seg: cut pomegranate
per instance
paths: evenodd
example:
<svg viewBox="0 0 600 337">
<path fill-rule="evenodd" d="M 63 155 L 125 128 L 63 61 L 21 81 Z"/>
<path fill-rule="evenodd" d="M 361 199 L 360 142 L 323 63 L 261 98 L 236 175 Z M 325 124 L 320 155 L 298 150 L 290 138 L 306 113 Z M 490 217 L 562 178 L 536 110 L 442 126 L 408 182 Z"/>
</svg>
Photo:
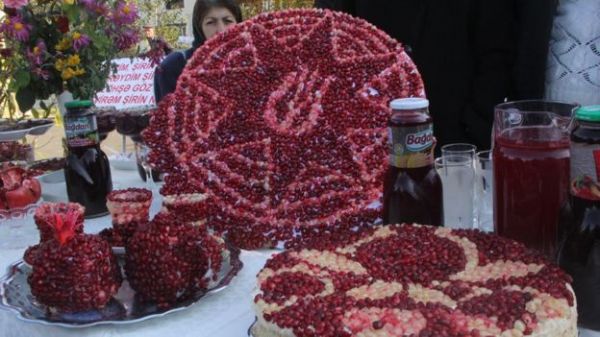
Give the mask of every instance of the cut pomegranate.
<svg viewBox="0 0 600 337">
<path fill-rule="evenodd" d="M 39 181 L 31 175 L 30 175 L 28 171 L 20 167 L 12 166 L 7 166 L 7 167 L 0 169 L 0 209 L 8 209 L 21 208 L 34 203 L 40 199 L 41 195 L 41 187 Z"/>
</svg>

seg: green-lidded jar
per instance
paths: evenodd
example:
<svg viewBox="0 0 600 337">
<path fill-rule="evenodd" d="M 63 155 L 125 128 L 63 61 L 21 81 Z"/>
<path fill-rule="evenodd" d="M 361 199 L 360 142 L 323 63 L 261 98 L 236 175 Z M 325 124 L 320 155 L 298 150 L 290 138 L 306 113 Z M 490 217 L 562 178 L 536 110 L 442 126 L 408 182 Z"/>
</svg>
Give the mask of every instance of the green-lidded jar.
<svg viewBox="0 0 600 337">
<path fill-rule="evenodd" d="M 575 112 L 575 116 L 576 120 L 590 122 L 600 123 L 600 105 L 593 105 L 591 106 L 585 106 L 578 108 Z"/>
<path fill-rule="evenodd" d="M 570 137 L 571 163 L 571 188 L 578 188 L 572 184 L 581 184 L 585 181 L 597 184 L 600 179 L 600 105 L 593 106 L 583 106 L 575 110 Z M 585 195 L 586 198 L 593 198 L 593 195 Z M 570 191 L 573 193 L 580 193 L 577 191 Z M 598 197 L 600 201 L 600 195 Z"/>
<path fill-rule="evenodd" d="M 88 100 L 76 100 L 65 103 L 66 111 L 64 122 L 67 153 L 64 171 L 69 201 L 79 203 L 85 207 L 85 216 L 89 218 L 109 214 L 106 205 L 106 197 L 112 190 L 112 181 L 110 167 L 107 156 L 101 149 L 96 114 L 93 108 L 93 102 Z"/>
<path fill-rule="evenodd" d="M 570 137 L 571 165 L 569 200 L 562 213 L 559 233 L 561 234 L 558 258 L 559 265 L 573 277 L 572 285 L 576 295 L 577 301 L 579 325 L 595 330 L 600 330 L 600 322 L 597 317 L 600 309 L 600 254 L 600 105 L 584 106 L 577 109 L 574 114 Z"/>
<path fill-rule="evenodd" d="M 66 142 L 68 147 L 82 147 L 95 145 L 99 143 L 99 138 L 97 122 L 97 117 L 95 113 L 92 109 L 93 105 L 92 101 L 86 100 L 78 100 L 74 101 L 68 102 L 65 105 L 67 112 L 64 117 L 64 123 L 66 135 Z"/>
</svg>

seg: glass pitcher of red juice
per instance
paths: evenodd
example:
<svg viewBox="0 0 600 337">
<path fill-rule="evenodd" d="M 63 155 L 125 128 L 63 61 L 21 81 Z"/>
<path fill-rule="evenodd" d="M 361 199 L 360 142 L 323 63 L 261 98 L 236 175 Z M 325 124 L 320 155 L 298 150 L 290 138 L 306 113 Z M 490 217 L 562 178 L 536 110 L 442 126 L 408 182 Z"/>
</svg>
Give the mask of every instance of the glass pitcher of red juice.
<svg viewBox="0 0 600 337">
<path fill-rule="evenodd" d="M 550 258 L 554 258 L 558 240 L 558 225 L 561 207 L 567 200 L 570 176 L 569 149 L 569 127 L 572 112 L 577 106 L 572 104 L 542 101 L 517 101 L 497 105 L 495 109 L 493 157 L 494 166 L 494 226 L 497 234 L 519 241 L 531 248 L 536 249 Z"/>
</svg>

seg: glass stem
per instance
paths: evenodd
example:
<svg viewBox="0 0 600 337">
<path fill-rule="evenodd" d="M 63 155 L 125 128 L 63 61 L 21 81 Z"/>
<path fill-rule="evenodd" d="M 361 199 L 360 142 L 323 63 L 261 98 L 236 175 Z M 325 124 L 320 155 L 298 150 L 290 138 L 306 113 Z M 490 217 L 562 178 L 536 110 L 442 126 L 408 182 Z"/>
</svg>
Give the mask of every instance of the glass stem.
<svg viewBox="0 0 600 337">
<path fill-rule="evenodd" d="M 146 177 L 146 188 L 153 192 L 153 196 L 155 193 L 156 184 L 154 182 L 152 174 L 152 170 L 150 166 L 145 161 L 142 165 L 144 169 Z"/>
</svg>

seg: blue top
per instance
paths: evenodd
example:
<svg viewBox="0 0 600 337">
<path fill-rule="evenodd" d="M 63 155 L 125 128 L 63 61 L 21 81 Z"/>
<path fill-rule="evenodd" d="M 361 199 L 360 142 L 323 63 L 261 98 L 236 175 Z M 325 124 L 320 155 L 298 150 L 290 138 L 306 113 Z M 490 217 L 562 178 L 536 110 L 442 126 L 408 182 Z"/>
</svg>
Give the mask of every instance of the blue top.
<svg viewBox="0 0 600 337">
<path fill-rule="evenodd" d="M 154 81 L 154 93 L 157 105 L 164 96 L 175 91 L 177 81 L 183 70 L 188 60 L 193 54 L 196 48 L 191 48 L 184 51 L 174 52 L 168 55 L 155 70 Z"/>
</svg>

